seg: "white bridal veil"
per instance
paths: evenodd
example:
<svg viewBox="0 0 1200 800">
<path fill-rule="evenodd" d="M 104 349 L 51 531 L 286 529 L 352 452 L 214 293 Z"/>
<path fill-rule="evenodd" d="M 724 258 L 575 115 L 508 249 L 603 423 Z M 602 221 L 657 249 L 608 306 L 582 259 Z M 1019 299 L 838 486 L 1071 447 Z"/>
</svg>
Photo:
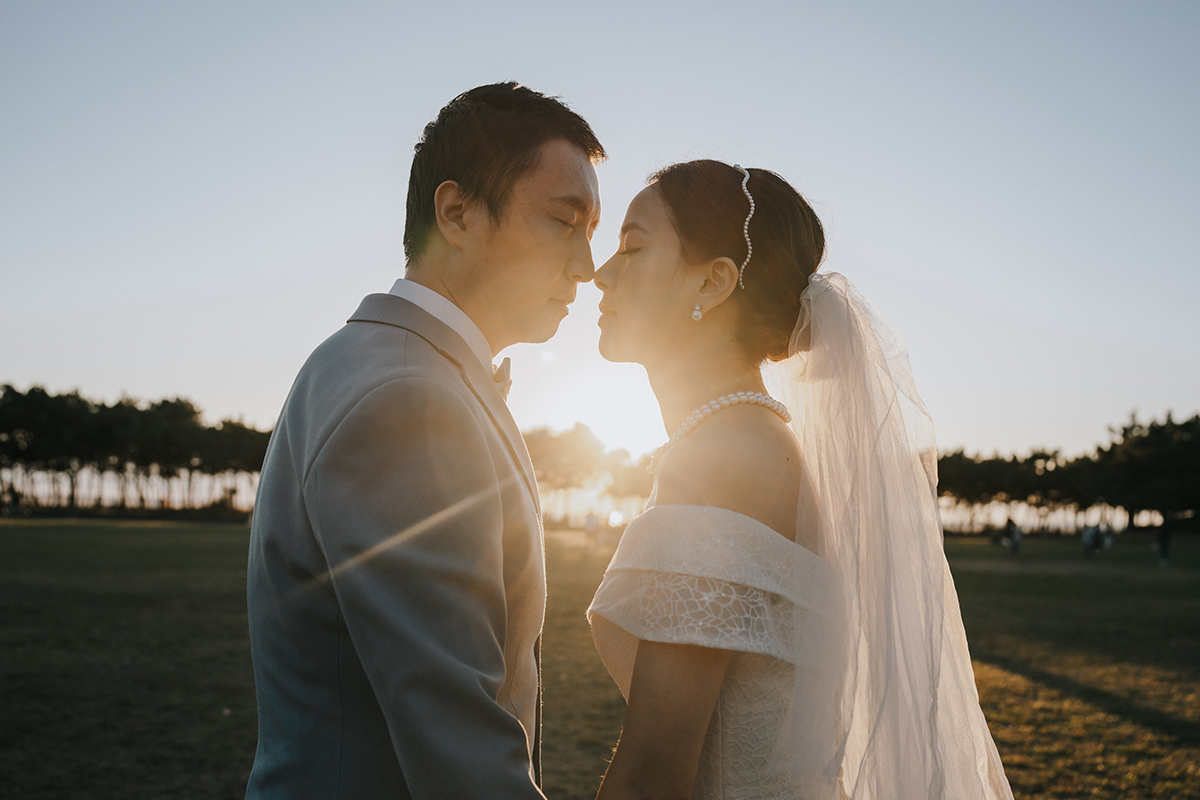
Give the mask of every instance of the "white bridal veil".
<svg viewBox="0 0 1200 800">
<path fill-rule="evenodd" d="M 814 664 L 813 669 L 797 669 L 792 722 L 793 755 L 812 797 L 864 800 L 1010 800 L 1013 796 L 978 701 L 956 590 L 945 558 L 936 498 L 937 453 L 932 422 L 914 387 L 908 357 L 900 337 L 842 274 L 814 274 L 804 295 L 788 358 L 763 370 L 769 391 L 790 408 L 807 478 L 799 524 L 819 533 L 819 553 L 834 570 L 839 590 L 837 620 L 822 654 L 807 653 L 796 662 Z M 826 719 L 836 731 L 813 724 Z"/>
</svg>

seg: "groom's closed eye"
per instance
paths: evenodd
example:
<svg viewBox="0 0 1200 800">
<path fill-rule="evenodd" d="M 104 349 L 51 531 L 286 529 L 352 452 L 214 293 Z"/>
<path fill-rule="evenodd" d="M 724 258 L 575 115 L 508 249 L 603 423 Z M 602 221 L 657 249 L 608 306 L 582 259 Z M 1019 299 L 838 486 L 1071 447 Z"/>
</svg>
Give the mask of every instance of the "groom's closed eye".
<svg viewBox="0 0 1200 800">
<path fill-rule="evenodd" d="M 593 208 L 592 204 L 582 197 L 573 195 L 553 198 L 551 203 L 560 207 L 556 212 L 550 212 L 556 220 L 573 228 L 577 227 L 583 220 L 587 220 L 589 224 L 587 232 L 589 240 L 599 222 L 598 209 Z M 569 210 L 564 213 L 563 205 Z"/>
</svg>

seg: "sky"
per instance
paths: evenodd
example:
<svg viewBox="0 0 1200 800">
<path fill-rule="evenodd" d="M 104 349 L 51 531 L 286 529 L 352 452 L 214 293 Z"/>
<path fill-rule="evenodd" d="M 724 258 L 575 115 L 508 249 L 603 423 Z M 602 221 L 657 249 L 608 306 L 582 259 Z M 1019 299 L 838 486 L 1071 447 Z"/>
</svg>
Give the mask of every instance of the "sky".
<svg viewBox="0 0 1200 800">
<path fill-rule="evenodd" d="M 231 417 L 269 429 L 308 353 L 348 318 L 366 293 L 385 292 L 403 272 L 404 199 L 413 143 L 442 105 L 471 86 L 511 79 L 562 98 L 589 120 L 611 157 L 598 168 L 604 216 L 592 242 L 597 266 L 612 255 L 624 209 L 652 171 L 675 161 L 710 157 L 778 171 L 810 200 L 827 229 L 827 270 L 846 274 L 903 335 L 942 450 L 1012 453 L 1043 447 L 1086 453 L 1135 410 L 1144 418 L 1200 412 L 1200 4 L 1192 2 L 818 3 L 799 2 L 427 3 L 306 2 L 80 3 L 0 1 L 0 383 L 79 391 L 96 399 L 189 397 L 211 422 Z M 606 363 L 596 352 L 599 291 L 587 285 L 550 343 L 513 346 L 512 414 L 523 429 L 587 424 L 608 447 L 646 453 L 668 436 L 641 367 Z"/>
</svg>

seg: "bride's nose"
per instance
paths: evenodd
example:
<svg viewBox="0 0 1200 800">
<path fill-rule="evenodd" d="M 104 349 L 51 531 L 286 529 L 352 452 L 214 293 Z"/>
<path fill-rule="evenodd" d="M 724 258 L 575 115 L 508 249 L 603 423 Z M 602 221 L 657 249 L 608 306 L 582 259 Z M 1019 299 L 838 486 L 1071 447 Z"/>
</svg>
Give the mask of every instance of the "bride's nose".
<svg viewBox="0 0 1200 800">
<path fill-rule="evenodd" d="M 595 285 L 603 291 L 607 291 L 610 287 L 614 269 L 612 265 L 616 254 L 604 263 L 595 273 L 593 281 Z"/>
</svg>

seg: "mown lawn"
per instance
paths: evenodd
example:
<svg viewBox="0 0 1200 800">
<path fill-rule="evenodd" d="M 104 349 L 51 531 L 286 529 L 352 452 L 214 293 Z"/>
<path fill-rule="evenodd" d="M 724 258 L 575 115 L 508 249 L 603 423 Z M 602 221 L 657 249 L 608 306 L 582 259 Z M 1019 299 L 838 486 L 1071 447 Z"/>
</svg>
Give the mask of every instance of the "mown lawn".
<svg viewBox="0 0 1200 800">
<path fill-rule="evenodd" d="M 0 798 L 241 798 L 255 747 L 255 709 L 245 621 L 244 570 L 247 530 L 238 526 L 0 521 Z M 1200 541 L 1177 536 L 1171 569 L 1160 570 L 1149 538 L 1123 534 L 1114 548 L 1085 563 L 1075 540 L 1026 539 L 1020 557 L 973 539 L 948 543 L 974 657 L 981 699 L 1018 798 L 1200 798 Z M 549 609 L 545 638 L 545 785 L 550 798 L 591 798 L 618 733 L 624 704 L 593 652 L 583 613 L 611 552 L 611 544 L 584 548 L 580 534 L 552 533 L 548 538 Z"/>
<path fill-rule="evenodd" d="M 1200 540 L 1177 536 L 1172 545 L 1172 567 L 1161 570 L 1151 536 L 1131 534 L 1118 537 L 1113 551 L 1102 552 L 1085 562 L 1077 539 L 1026 540 L 1019 558 L 984 543 L 950 541 L 947 551 L 954 570 L 983 707 L 1018 798 L 1200 798 Z"/>
</svg>

